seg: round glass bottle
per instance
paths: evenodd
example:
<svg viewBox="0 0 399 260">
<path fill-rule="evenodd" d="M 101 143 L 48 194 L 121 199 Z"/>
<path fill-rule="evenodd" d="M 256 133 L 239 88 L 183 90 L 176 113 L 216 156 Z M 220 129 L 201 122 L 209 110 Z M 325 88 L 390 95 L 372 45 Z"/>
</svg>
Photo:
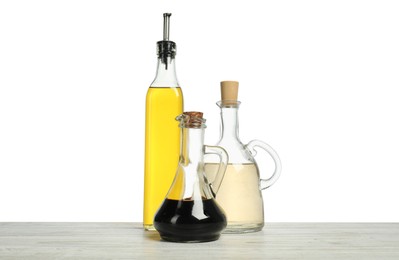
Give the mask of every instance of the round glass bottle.
<svg viewBox="0 0 399 260">
<path fill-rule="evenodd" d="M 154 227 L 159 232 L 162 239 L 173 242 L 201 242 L 212 241 L 218 239 L 222 230 L 226 227 L 226 218 L 224 212 L 214 200 L 214 196 L 218 191 L 224 175 L 228 161 L 228 156 L 225 150 L 220 147 L 204 145 L 204 139 L 205 119 L 202 118 L 202 112 L 185 112 L 176 119 L 180 122 L 181 134 L 180 159 L 175 178 L 164 201 L 155 216 L 154 221 Z M 209 153 L 218 155 L 220 159 L 216 175 L 212 183 L 208 182 L 204 172 L 204 154 L 211 154 Z"/>
</svg>

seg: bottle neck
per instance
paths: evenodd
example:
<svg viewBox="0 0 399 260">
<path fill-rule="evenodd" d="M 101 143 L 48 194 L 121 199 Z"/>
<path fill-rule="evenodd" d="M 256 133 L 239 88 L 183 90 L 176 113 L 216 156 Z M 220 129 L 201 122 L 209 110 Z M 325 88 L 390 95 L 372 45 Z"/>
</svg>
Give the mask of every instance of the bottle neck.
<svg viewBox="0 0 399 260">
<path fill-rule="evenodd" d="M 239 132 L 238 111 L 238 106 L 236 107 L 223 107 L 222 105 L 221 110 L 221 133 L 220 142 L 224 141 L 225 140 L 235 140 L 239 141 Z"/>
<path fill-rule="evenodd" d="M 183 167 L 191 165 L 197 167 L 198 164 L 203 161 L 203 155 L 204 133 L 204 128 L 181 128 L 181 140 L 180 163 Z"/>
<path fill-rule="evenodd" d="M 176 74 L 175 65 L 175 59 L 171 57 L 168 57 L 165 59 L 158 58 L 157 72 L 154 80 L 151 85 L 151 87 L 179 87 L 179 83 L 178 83 Z"/>
</svg>

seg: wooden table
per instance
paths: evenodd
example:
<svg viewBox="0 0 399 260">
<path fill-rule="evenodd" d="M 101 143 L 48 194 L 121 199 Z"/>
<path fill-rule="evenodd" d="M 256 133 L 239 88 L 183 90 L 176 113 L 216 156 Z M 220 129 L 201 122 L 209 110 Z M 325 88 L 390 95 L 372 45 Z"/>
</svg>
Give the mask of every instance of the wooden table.
<svg viewBox="0 0 399 260">
<path fill-rule="evenodd" d="M 223 234 L 218 241 L 203 243 L 173 243 L 161 241 L 157 232 L 144 232 L 139 223 L 34 223 L 0 222 L 0 259 L 27 259 L 31 260 L 42 259 L 164 259 L 319 259 L 354 259 L 358 260 L 371 259 L 387 260 L 392 259 L 399 260 L 399 223 L 268 223 L 262 232 L 237 235 Z"/>
</svg>

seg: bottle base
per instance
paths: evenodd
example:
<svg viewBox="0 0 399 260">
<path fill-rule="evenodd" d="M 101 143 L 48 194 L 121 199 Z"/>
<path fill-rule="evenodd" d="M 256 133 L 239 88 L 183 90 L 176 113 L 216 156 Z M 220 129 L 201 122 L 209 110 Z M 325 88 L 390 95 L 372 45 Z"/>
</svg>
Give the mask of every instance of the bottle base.
<svg viewBox="0 0 399 260">
<path fill-rule="evenodd" d="M 143 226 L 146 231 L 156 231 L 156 230 L 153 224 L 144 224 Z"/>
<path fill-rule="evenodd" d="M 198 236 L 192 237 L 178 237 L 171 235 L 160 234 L 161 238 L 166 241 L 170 242 L 185 243 L 196 243 L 209 242 L 214 241 L 219 239 L 220 235 L 220 234 L 210 236 L 206 236 L 196 237 Z"/>
<path fill-rule="evenodd" d="M 264 223 L 252 224 L 240 224 L 236 223 L 238 224 L 228 224 L 226 228 L 226 229 L 223 230 L 222 233 L 227 234 L 238 234 L 247 233 L 258 232 L 262 230 L 264 226 Z"/>
<path fill-rule="evenodd" d="M 206 242 L 217 240 L 220 236 L 221 231 L 226 227 L 227 223 L 224 213 L 219 207 L 213 199 L 195 200 L 177 200 L 165 199 L 163 203 L 154 218 L 154 226 L 164 241 L 187 243 Z"/>
</svg>

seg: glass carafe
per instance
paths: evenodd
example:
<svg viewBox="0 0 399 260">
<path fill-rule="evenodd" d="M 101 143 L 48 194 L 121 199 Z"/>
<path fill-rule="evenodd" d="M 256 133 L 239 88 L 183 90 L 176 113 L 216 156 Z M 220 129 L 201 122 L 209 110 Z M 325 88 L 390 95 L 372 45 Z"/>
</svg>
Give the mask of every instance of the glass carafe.
<svg viewBox="0 0 399 260">
<path fill-rule="evenodd" d="M 226 227 L 226 218 L 224 212 L 215 201 L 214 196 L 218 191 L 224 175 L 228 161 L 228 156 L 225 150 L 220 147 L 204 145 L 204 139 L 205 119 L 202 118 L 202 112 L 186 112 L 176 118 L 180 121 L 181 135 L 180 158 L 175 178 L 164 201 L 155 216 L 154 221 L 154 227 L 160 234 L 161 238 L 167 241 L 178 242 L 199 242 L 212 241 L 218 239 L 222 230 Z M 210 153 L 218 155 L 220 160 L 217 164 L 217 168 L 213 182 L 209 183 L 204 171 L 204 154 Z"/>
<path fill-rule="evenodd" d="M 239 136 L 238 111 L 240 104 L 237 100 L 238 86 L 238 82 L 232 81 L 226 81 L 222 83 L 222 100 L 217 103 L 221 110 L 221 135 L 217 145 L 222 147 L 228 152 L 229 158 L 229 163 L 216 200 L 224 210 L 228 220 L 228 224 L 225 233 L 239 233 L 260 231 L 264 225 L 264 221 L 263 200 L 261 191 L 271 186 L 279 177 L 281 170 L 281 163 L 277 154 L 270 146 L 263 142 L 258 140 L 254 140 L 245 145 L 240 140 Z M 267 179 L 261 179 L 258 166 L 255 159 L 257 147 L 265 150 L 273 158 L 275 165 L 274 173 Z M 218 167 L 212 160 L 207 158 L 205 166 L 206 173 L 211 181 L 216 172 Z"/>
</svg>

